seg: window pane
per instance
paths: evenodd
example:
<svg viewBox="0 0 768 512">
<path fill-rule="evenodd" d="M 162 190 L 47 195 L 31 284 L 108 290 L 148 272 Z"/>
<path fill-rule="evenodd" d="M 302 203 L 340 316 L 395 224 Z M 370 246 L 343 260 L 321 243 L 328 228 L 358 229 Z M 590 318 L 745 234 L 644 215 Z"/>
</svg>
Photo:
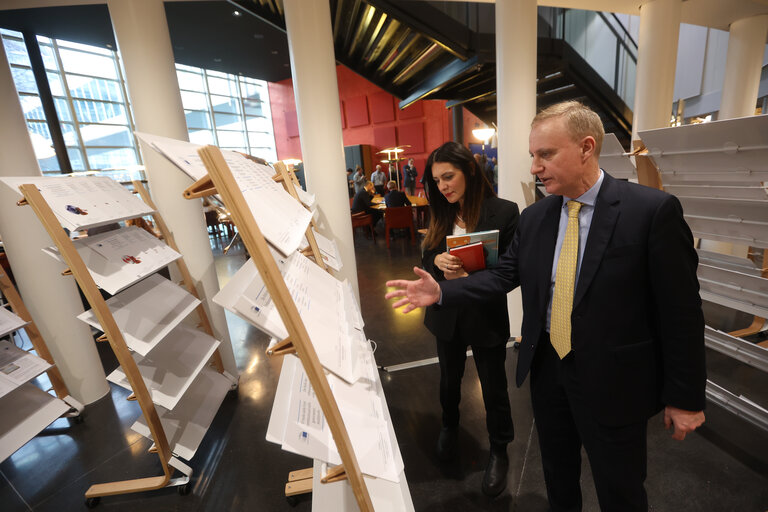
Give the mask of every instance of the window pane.
<svg viewBox="0 0 768 512">
<path fill-rule="evenodd" d="M 112 51 L 108 49 L 69 41 L 63 40 L 58 39 L 56 42 L 60 48 L 71 48 L 76 50 L 80 50 L 88 52 L 100 54 L 101 55 L 112 56 Z"/>
<path fill-rule="evenodd" d="M 85 169 L 84 161 L 81 150 L 78 148 L 69 148 L 68 146 L 67 151 L 69 157 L 72 170 L 77 171 L 84 171 Z"/>
<path fill-rule="evenodd" d="M 123 102 L 123 96 L 118 82 L 114 81 L 95 78 L 72 75 L 67 75 L 67 81 L 71 96 L 75 98 L 96 99 Z"/>
<path fill-rule="evenodd" d="M 84 144 L 87 148 L 90 146 L 115 146 L 132 147 L 133 143 L 133 138 L 129 129 L 125 126 L 86 125 L 81 125 L 80 130 Z"/>
<path fill-rule="evenodd" d="M 236 98 L 211 95 L 211 99 L 213 110 L 219 112 L 232 113 L 236 114 L 240 113 L 239 102 Z"/>
<path fill-rule="evenodd" d="M 43 173 L 56 174 L 60 173 L 60 168 L 59 163 L 57 158 L 54 153 L 54 155 L 46 158 L 37 158 L 41 170 Z"/>
<path fill-rule="evenodd" d="M 238 94 L 237 85 L 235 81 L 226 79 L 211 77 L 209 75 L 208 79 L 209 93 L 228 96 L 237 96 Z"/>
<path fill-rule="evenodd" d="M 211 129 L 210 118 L 208 112 L 200 111 L 185 111 L 186 122 L 189 130 L 196 129 Z"/>
<path fill-rule="evenodd" d="M 11 70 L 16 88 L 18 93 L 27 92 L 38 94 L 38 92 L 33 73 L 32 73 L 31 69 L 13 67 Z"/>
<path fill-rule="evenodd" d="M 192 73 L 180 71 L 177 70 L 177 75 L 180 89 L 204 92 L 205 90 L 202 76 L 198 73 Z"/>
<path fill-rule="evenodd" d="M 263 105 L 261 101 L 257 101 L 244 99 L 243 101 L 246 115 L 264 116 Z"/>
<path fill-rule="evenodd" d="M 117 79 L 117 74 L 114 61 L 111 57 L 89 54 L 77 51 L 64 49 L 60 49 L 59 53 L 63 64 L 64 70 L 67 72 Z"/>
<path fill-rule="evenodd" d="M 37 96 L 29 96 L 25 95 L 19 97 L 20 103 L 26 119 L 46 120 L 42 107 L 41 99 Z"/>
<path fill-rule="evenodd" d="M 200 73 L 202 69 L 195 67 L 182 64 L 176 63 L 175 65 L 177 70 L 187 71 L 195 73 Z"/>
<path fill-rule="evenodd" d="M 58 71 L 58 65 L 56 61 L 52 47 L 45 45 L 40 45 L 40 50 L 43 58 L 44 66 L 47 70 Z"/>
<path fill-rule="evenodd" d="M 214 113 L 214 118 L 217 129 L 238 130 L 242 130 L 241 119 L 239 115 L 235 114 L 230 114 Z"/>
<path fill-rule="evenodd" d="M 65 96 L 65 94 L 62 80 L 58 72 L 47 72 L 47 78 L 51 92 L 55 96 Z"/>
<path fill-rule="evenodd" d="M 72 116 L 70 106 L 66 99 L 62 98 L 54 98 L 55 107 L 60 121 L 72 122 Z"/>
<path fill-rule="evenodd" d="M 0 34 L 7 36 L 11 36 L 15 37 L 22 38 L 22 34 L 23 33 L 8 29 L 0 28 Z"/>
<path fill-rule="evenodd" d="M 95 148 L 86 148 L 88 158 L 89 168 L 95 169 L 123 167 L 137 165 L 137 162 L 135 150 L 131 148 L 120 148 L 116 149 L 112 148 L 105 149 Z"/>
<path fill-rule="evenodd" d="M 39 160 L 47 159 L 55 156 L 52 139 L 46 123 L 42 122 L 27 122 L 30 137 L 36 157 Z"/>
<path fill-rule="evenodd" d="M 7 57 L 10 64 L 17 64 L 27 66 L 31 66 L 24 42 L 14 40 L 4 39 L 3 41 Z"/>
<path fill-rule="evenodd" d="M 189 130 L 189 140 L 191 143 L 204 145 L 207 144 L 215 144 L 215 143 L 212 131 L 208 130 Z"/>
<path fill-rule="evenodd" d="M 63 134 L 64 139 L 67 146 L 79 146 L 79 140 L 78 135 L 73 124 L 71 123 L 61 123 L 61 127 Z"/>
<path fill-rule="evenodd" d="M 226 147 L 230 148 L 235 147 L 245 147 L 246 145 L 244 134 L 242 132 L 230 131 L 221 131 L 217 130 L 217 134 L 219 141 L 220 147 Z"/>
<path fill-rule="evenodd" d="M 246 126 L 249 131 L 253 131 L 272 132 L 272 125 L 271 121 L 267 118 L 263 117 L 246 117 Z"/>
<path fill-rule="evenodd" d="M 182 102 L 185 109 L 194 110 L 203 110 L 208 111 L 208 106 L 207 100 L 205 94 L 198 93 L 185 91 L 181 91 Z"/>
<path fill-rule="evenodd" d="M 82 123 L 97 123 L 120 124 L 127 125 L 128 121 L 125 110 L 125 108 L 122 104 L 82 100 L 74 100 L 73 103 L 78 121 Z"/>
<path fill-rule="evenodd" d="M 52 44 L 52 40 L 50 38 L 43 36 L 38 35 L 37 37 L 36 35 L 39 44 L 48 44 L 48 45 Z M 21 35 L 20 32 L 19 35 Z"/>
<path fill-rule="evenodd" d="M 264 89 L 262 85 L 248 82 L 249 81 L 242 80 L 241 85 L 243 93 L 243 97 L 246 98 L 256 100 L 262 100 L 263 89 Z"/>
<path fill-rule="evenodd" d="M 249 132 L 248 134 L 249 142 L 252 147 L 269 147 L 274 145 L 274 138 L 271 133 L 255 132 Z"/>
</svg>

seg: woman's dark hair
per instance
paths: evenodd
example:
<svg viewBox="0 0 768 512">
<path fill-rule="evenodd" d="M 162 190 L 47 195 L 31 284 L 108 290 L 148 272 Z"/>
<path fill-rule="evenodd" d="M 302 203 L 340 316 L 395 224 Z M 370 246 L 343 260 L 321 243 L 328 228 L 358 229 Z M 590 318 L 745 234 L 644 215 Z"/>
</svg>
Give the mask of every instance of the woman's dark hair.
<svg viewBox="0 0 768 512">
<path fill-rule="evenodd" d="M 432 174 L 432 167 L 434 163 L 449 163 L 461 171 L 464 175 L 466 185 L 462 215 L 467 232 L 474 231 L 479 220 L 483 198 L 495 195 L 491 186 L 484 172 L 478 168 L 472 153 L 464 146 L 455 142 L 446 142 L 431 153 L 426 164 L 424 174 L 424 182 L 430 202 L 430 220 L 429 229 L 421 247 L 425 249 L 435 249 L 440 245 L 447 235 L 451 234 L 460 208 L 459 202 L 451 204 L 440 192 Z"/>
</svg>

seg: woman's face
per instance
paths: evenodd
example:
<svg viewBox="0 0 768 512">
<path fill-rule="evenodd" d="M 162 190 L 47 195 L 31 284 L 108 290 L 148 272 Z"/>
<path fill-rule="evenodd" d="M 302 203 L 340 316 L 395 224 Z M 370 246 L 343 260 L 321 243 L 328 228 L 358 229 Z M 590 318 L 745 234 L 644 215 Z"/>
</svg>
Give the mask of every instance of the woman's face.
<svg viewBox="0 0 768 512">
<path fill-rule="evenodd" d="M 465 176 L 463 172 L 452 164 L 445 162 L 435 162 L 432 166 L 432 176 L 439 190 L 449 203 L 463 202 L 466 186 Z"/>
</svg>

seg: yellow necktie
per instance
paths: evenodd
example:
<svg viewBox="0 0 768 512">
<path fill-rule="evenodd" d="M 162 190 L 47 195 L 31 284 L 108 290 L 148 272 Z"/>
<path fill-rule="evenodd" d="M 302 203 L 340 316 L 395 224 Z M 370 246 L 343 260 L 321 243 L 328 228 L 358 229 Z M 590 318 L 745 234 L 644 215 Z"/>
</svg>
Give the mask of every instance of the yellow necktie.
<svg viewBox="0 0 768 512">
<path fill-rule="evenodd" d="M 550 341 L 561 359 L 565 357 L 571 350 L 571 316 L 573 304 L 575 279 L 579 247 L 579 221 L 578 216 L 582 203 L 575 201 L 567 201 L 568 221 L 561 249 L 557 266 L 550 324 Z"/>
</svg>

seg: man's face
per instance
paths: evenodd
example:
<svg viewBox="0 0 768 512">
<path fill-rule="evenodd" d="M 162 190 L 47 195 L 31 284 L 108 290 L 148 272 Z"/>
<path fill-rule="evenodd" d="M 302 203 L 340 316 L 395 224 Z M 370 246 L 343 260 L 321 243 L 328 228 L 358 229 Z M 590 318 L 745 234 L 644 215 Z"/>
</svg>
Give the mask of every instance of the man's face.
<svg viewBox="0 0 768 512">
<path fill-rule="evenodd" d="M 561 117 L 555 117 L 540 122 L 532 127 L 529 138 L 529 152 L 532 156 L 531 173 L 541 180 L 549 194 L 564 195 L 573 198 L 577 198 L 591 187 L 590 178 L 593 173 L 587 163 L 590 155 L 589 146 L 584 140 L 574 141 L 566 127 L 565 120 Z"/>
</svg>

